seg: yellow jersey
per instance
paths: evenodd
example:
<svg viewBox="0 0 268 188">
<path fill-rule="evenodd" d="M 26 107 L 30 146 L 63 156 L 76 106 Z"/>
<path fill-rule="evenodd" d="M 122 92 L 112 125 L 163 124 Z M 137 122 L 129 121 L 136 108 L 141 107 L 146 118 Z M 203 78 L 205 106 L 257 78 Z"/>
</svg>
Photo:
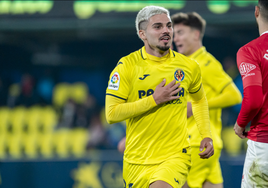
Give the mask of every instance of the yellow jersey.
<svg viewBox="0 0 268 188">
<path fill-rule="evenodd" d="M 200 66 L 202 78 L 202 82 L 206 95 L 208 102 L 211 98 L 215 97 L 221 93 L 225 87 L 229 85 L 232 81 L 231 77 L 224 71 L 220 62 L 216 58 L 206 51 L 206 47 L 202 47 L 188 57 L 198 62 Z M 213 142 L 214 144 L 214 148 L 222 149 L 223 145 L 221 137 L 222 123 L 221 118 L 222 108 L 215 109 L 209 110 L 210 124 Z M 201 138 L 196 126 L 196 123 L 193 116 L 187 119 L 189 135 L 191 146 L 200 146 Z"/>
<path fill-rule="evenodd" d="M 162 57 L 156 57 L 146 53 L 145 46 L 139 50 L 132 53 L 120 59 L 110 76 L 107 89 L 106 94 L 126 101 L 126 104 L 140 100 L 153 94 L 156 87 L 164 79 L 166 79 L 166 85 L 175 79 L 181 83 L 182 90 L 177 94 L 181 98 L 171 101 L 156 106 L 148 111 L 126 120 L 126 149 L 124 153 L 124 158 L 128 163 L 139 164 L 155 164 L 160 163 L 170 158 L 179 157 L 181 152 L 188 152 L 185 148 L 189 147 L 189 143 L 187 127 L 187 103 L 189 94 L 198 92 L 202 86 L 200 68 L 197 62 L 190 59 L 174 51 L 170 50 L 166 56 Z M 206 137 L 211 137 L 210 134 Z"/>
</svg>

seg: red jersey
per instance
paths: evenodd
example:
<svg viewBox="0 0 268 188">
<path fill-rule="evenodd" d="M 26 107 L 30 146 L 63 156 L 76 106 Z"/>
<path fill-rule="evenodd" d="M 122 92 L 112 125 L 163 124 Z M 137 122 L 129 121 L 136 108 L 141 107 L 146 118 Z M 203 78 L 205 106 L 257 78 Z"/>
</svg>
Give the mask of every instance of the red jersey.
<svg viewBox="0 0 268 188">
<path fill-rule="evenodd" d="M 259 37 L 240 48 L 237 54 L 237 65 L 243 80 L 244 96 L 241 110 L 238 117 L 237 122 L 239 126 L 244 127 L 251 121 L 250 131 L 248 133 L 246 137 L 254 141 L 268 143 L 268 78 L 268 30 Z"/>
</svg>

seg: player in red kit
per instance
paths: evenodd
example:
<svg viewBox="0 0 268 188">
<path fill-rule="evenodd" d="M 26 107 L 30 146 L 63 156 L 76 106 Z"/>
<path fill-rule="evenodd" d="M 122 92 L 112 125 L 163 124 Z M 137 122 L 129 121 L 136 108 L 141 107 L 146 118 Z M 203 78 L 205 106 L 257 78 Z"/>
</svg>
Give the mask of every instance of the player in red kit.
<svg viewBox="0 0 268 188">
<path fill-rule="evenodd" d="M 243 80 L 244 96 L 242 103 L 242 107 L 237 119 L 234 129 L 235 133 L 241 138 L 248 138 L 248 147 L 243 172 L 241 188 L 268 187 L 268 0 L 259 0 L 258 4 L 255 8 L 255 15 L 259 30 L 260 35 L 261 36 L 240 48 L 237 54 L 237 65 Z M 251 120 L 250 130 L 245 133 L 245 127 Z"/>
</svg>

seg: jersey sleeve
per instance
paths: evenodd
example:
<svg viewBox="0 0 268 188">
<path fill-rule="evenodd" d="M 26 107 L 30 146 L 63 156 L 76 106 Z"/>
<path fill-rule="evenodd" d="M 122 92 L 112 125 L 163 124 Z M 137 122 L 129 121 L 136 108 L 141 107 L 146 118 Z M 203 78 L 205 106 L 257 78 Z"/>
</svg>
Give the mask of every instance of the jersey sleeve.
<svg viewBox="0 0 268 188">
<path fill-rule="evenodd" d="M 241 127 L 246 127 L 246 126 L 257 114 L 261 108 L 263 104 L 263 94 L 262 87 L 253 85 L 248 87 L 244 90 L 244 96 L 242 104 L 242 107 L 237 119 L 237 124 Z"/>
<path fill-rule="evenodd" d="M 111 73 L 109 78 L 108 85 L 106 92 L 106 95 L 110 95 L 117 98 L 124 100 L 127 100 L 128 97 L 131 84 L 130 80 L 131 73 L 132 72 L 127 70 L 131 70 L 130 67 L 130 66 L 125 58 L 121 58 L 123 59 L 120 59 L 113 71 Z"/>
<path fill-rule="evenodd" d="M 106 118 L 107 122 L 111 124 L 135 117 L 151 109 L 157 105 L 154 100 L 153 96 L 151 95 L 137 101 L 131 102 L 127 102 L 131 86 L 131 80 L 132 74 L 131 70 L 133 70 L 130 65 L 124 57 L 118 63 L 114 70 L 112 72 L 109 79 L 106 94 L 105 108 Z"/>
<path fill-rule="evenodd" d="M 232 81 L 230 84 L 228 84 L 220 94 L 214 97 L 209 99 L 208 101 L 209 109 L 222 108 L 223 108 L 235 105 L 241 103 L 242 100 L 242 96 L 240 92 L 236 86 Z"/>
<path fill-rule="evenodd" d="M 193 61 L 192 78 L 193 76 L 192 83 L 190 85 L 189 89 L 189 93 L 192 94 L 196 93 L 201 89 L 202 83 L 201 72 L 199 64 L 195 61 Z"/>
<path fill-rule="evenodd" d="M 209 117 L 208 105 L 205 93 L 203 88 L 201 84 L 201 88 L 196 93 L 192 94 L 191 93 L 192 100 L 193 98 L 192 105 L 192 109 L 194 118 L 200 134 L 202 138 L 202 139 L 206 137 L 212 138 L 211 133 Z"/>
<path fill-rule="evenodd" d="M 246 87 L 255 85 L 256 86 L 262 86 L 262 77 L 260 67 L 257 60 L 254 56 L 246 47 L 241 47 L 237 53 L 237 65 L 242 78 L 243 84 L 243 89 L 247 88 Z"/>
<path fill-rule="evenodd" d="M 202 138 L 203 138 L 207 137 L 212 138 L 211 134 L 209 118 L 208 104 L 204 90 L 202 86 L 202 80 L 200 67 L 198 63 L 194 61 L 193 64 L 193 72 L 192 77 L 193 75 L 193 80 L 191 85 L 189 89 L 190 96 L 192 100 L 192 105 L 193 115 L 197 125 L 200 134 Z"/>
</svg>

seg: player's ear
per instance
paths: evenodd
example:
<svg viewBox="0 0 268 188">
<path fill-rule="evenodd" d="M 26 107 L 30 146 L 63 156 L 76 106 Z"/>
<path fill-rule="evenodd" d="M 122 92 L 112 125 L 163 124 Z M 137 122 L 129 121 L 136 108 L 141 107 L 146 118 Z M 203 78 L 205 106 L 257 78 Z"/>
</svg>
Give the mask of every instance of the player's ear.
<svg viewBox="0 0 268 188">
<path fill-rule="evenodd" d="M 139 30 L 139 35 L 142 40 L 145 40 L 146 38 L 145 30 Z"/>
<path fill-rule="evenodd" d="M 200 38 L 201 32 L 200 31 L 195 29 L 194 32 L 194 38 L 195 40 L 199 40 Z"/>
<path fill-rule="evenodd" d="M 260 13 L 259 6 L 255 6 L 255 17 L 257 18 L 258 17 Z"/>
</svg>

